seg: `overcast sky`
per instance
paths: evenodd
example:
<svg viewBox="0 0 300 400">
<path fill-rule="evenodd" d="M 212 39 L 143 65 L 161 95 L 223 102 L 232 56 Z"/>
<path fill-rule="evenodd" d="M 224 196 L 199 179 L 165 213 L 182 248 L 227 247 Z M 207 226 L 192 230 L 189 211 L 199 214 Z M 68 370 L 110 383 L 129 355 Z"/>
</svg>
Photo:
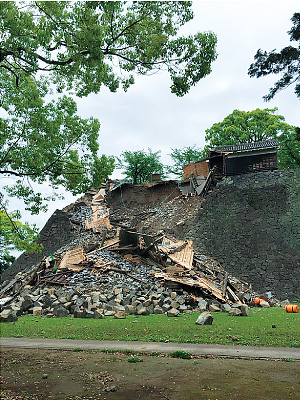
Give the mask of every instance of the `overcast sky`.
<svg viewBox="0 0 300 400">
<path fill-rule="evenodd" d="M 181 99 L 170 93 L 170 80 L 166 72 L 150 76 L 136 76 L 136 83 L 126 92 L 110 93 L 105 87 L 98 95 L 90 95 L 86 98 L 77 99 L 79 116 L 86 118 L 92 116 L 99 119 L 101 123 L 100 140 L 100 152 L 109 155 L 119 156 L 125 150 L 138 150 L 151 148 L 154 152 L 160 150 L 163 163 L 167 164 L 171 162 L 168 155 L 172 148 L 180 148 L 191 145 L 204 146 L 205 130 L 222 120 L 236 109 L 248 111 L 258 108 L 271 108 L 278 107 L 278 114 L 283 115 L 288 123 L 294 125 L 300 125 L 299 101 L 294 93 L 294 87 L 289 88 L 276 95 L 274 99 L 267 103 L 261 98 L 276 81 L 276 75 L 260 78 L 251 78 L 246 74 L 258 48 L 268 51 L 275 49 L 279 50 L 290 44 L 287 32 L 292 26 L 291 18 L 294 12 L 300 12 L 299 1 L 240 1 L 198 1 L 193 3 L 194 19 L 185 26 L 182 33 L 193 34 L 197 32 L 212 31 L 217 35 L 218 41 L 217 48 L 218 58 L 212 65 L 212 73 L 203 79 Z M 73 200 L 69 194 L 64 201 L 58 201 L 49 205 L 49 212 L 34 218 L 25 215 L 24 219 L 37 223 L 41 228 L 55 209 L 62 208 Z M 113 173 L 113 178 L 123 178 L 119 170 Z"/>
</svg>

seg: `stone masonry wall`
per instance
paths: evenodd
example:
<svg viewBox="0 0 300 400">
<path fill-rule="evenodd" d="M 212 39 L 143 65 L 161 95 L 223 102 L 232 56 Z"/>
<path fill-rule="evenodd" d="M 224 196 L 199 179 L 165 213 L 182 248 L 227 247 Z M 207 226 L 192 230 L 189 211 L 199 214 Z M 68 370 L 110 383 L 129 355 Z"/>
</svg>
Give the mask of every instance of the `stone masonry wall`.
<svg viewBox="0 0 300 400">
<path fill-rule="evenodd" d="M 209 193 L 198 212 L 196 219 L 185 233 L 186 238 L 192 238 L 196 249 L 215 258 L 222 263 L 227 270 L 234 275 L 253 284 L 254 289 L 261 292 L 270 290 L 280 299 L 288 298 L 294 300 L 300 300 L 300 170 L 278 170 L 271 172 L 264 172 L 237 176 L 225 179 L 221 182 Z"/>
</svg>

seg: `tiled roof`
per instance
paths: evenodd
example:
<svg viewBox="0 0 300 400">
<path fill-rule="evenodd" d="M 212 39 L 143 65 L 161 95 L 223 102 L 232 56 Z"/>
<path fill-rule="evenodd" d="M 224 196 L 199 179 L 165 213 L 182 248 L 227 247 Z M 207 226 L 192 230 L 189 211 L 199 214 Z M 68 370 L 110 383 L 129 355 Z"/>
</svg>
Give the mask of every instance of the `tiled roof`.
<svg viewBox="0 0 300 400">
<path fill-rule="evenodd" d="M 236 145 L 234 145 L 216 146 L 213 150 L 213 151 L 220 152 L 226 151 L 230 152 L 249 151 L 259 149 L 265 149 L 270 148 L 279 147 L 279 142 L 276 140 L 267 140 L 269 141 L 264 141 L 248 143 L 244 143 Z"/>
</svg>

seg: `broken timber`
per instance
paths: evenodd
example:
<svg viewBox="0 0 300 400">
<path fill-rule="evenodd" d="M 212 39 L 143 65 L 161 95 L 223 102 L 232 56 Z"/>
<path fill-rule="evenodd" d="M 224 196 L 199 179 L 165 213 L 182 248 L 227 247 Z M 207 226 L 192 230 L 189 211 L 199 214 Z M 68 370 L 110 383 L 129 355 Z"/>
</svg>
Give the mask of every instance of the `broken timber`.
<svg viewBox="0 0 300 400">
<path fill-rule="evenodd" d="M 193 267 L 193 257 L 194 253 L 193 248 L 193 241 L 187 240 L 186 242 L 180 241 L 175 242 L 164 237 L 161 245 L 158 245 L 160 251 L 167 255 L 174 263 L 184 267 L 188 270 L 191 270 Z"/>
<path fill-rule="evenodd" d="M 162 272 L 155 272 L 154 274 L 155 278 L 162 278 L 166 281 L 171 281 L 192 287 L 199 287 L 206 290 L 212 295 L 218 299 L 224 302 L 228 301 L 223 297 L 222 292 L 219 288 L 209 281 L 204 278 L 197 277 L 197 281 L 191 278 L 175 278 L 166 273 Z"/>
</svg>

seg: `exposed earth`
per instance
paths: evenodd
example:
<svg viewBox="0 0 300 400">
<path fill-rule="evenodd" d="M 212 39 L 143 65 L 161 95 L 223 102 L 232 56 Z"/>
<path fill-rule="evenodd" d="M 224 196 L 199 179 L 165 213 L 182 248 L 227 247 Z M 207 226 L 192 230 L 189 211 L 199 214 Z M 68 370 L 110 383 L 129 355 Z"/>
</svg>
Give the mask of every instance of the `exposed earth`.
<svg viewBox="0 0 300 400">
<path fill-rule="evenodd" d="M 112 353 L 108 354 L 94 351 L 71 351 L 16 349 L 5 348 L 1 350 L 1 399 L 10 400 L 37 400 L 50 399 L 59 400 L 102 399 L 113 400 L 140 399 L 159 400 L 163 399 L 176 400 L 193 400 L 197 399 L 214 400 L 263 400 L 267 399 L 278 400 L 290 399 L 295 400 L 300 399 L 299 362 L 252 360 L 209 358 L 195 358 L 188 360 L 160 356 L 138 355 L 142 362 L 128 363 L 129 354 Z"/>
</svg>

